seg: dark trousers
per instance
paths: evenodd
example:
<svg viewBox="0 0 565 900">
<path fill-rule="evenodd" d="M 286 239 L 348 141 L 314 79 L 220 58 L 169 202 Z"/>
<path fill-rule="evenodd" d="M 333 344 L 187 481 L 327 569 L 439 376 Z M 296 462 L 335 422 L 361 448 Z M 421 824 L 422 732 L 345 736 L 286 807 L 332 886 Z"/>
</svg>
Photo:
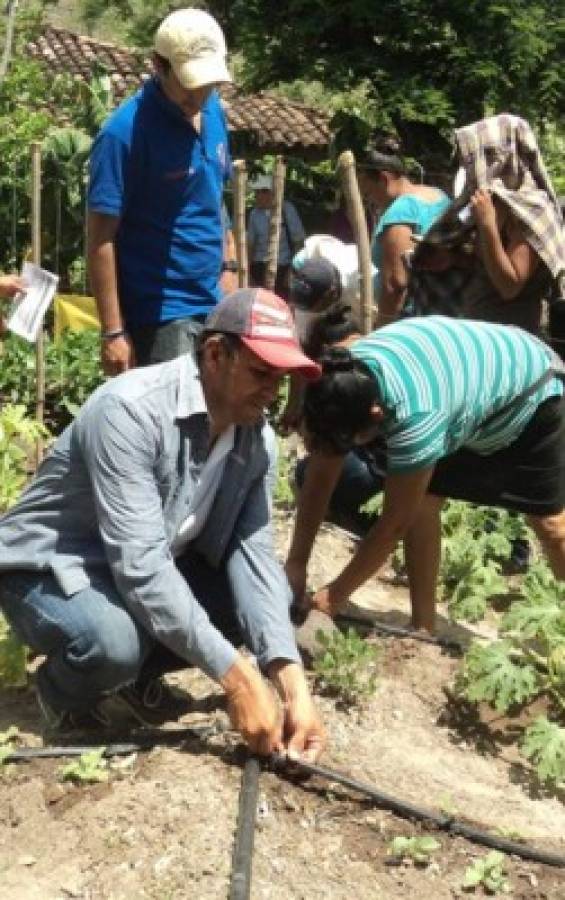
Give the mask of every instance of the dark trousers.
<svg viewBox="0 0 565 900">
<path fill-rule="evenodd" d="M 180 319 L 133 328 L 127 328 L 134 346 L 137 366 L 146 366 L 171 360 L 186 353 L 190 353 L 194 356 L 198 338 L 203 328 L 205 316 Z"/>
<path fill-rule="evenodd" d="M 286 300 L 289 298 L 289 291 L 290 265 L 280 265 L 277 269 L 274 290 L 276 294 Z M 264 287 L 266 278 L 267 266 L 267 262 L 252 262 L 250 268 L 251 280 L 252 286 Z"/>
</svg>

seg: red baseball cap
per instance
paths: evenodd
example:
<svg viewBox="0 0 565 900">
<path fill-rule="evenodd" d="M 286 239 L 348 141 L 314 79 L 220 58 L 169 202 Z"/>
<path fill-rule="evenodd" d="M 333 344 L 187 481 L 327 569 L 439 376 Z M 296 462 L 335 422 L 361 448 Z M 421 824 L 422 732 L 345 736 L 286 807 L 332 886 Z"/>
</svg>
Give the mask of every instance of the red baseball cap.
<svg viewBox="0 0 565 900">
<path fill-rule="evenodd" d="M 204 330 L 209 331 L 229 333 L 239 335 L 245 346 L 265 362 L 278 369 L 284 369 L 297 372 L 309 380 L 316 380 L 322 375 L 321 367 L 302 352 L 297 336 L 292 312 L 287 304 L 278 295 L 262 288 L 242 288 L 228 295 L 211 311 L 206 320 Z"/>
</svg>

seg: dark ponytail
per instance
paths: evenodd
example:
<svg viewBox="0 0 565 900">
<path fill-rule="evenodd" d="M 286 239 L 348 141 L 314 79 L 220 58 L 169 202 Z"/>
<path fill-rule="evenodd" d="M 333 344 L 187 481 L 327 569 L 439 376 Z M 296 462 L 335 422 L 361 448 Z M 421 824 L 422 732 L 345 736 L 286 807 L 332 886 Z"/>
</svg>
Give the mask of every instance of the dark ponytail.
<svg viewBox="0 0 565 900">
<path fill-rule="evenodd" d="M 322 452 L 343 454 L 347 452 L 354 446 L 356 436 L 373 424 L 372 409 L 377 401 L 377 383 L 366 364 L 356 358 L 345 348 L 335 347 L 326 351 L 319 360 L 324 373 L 319 381 L 309 384 L 305 392 L 304 411 L 304 420 L 308 438 L 311 448 Z"/>
</svg>

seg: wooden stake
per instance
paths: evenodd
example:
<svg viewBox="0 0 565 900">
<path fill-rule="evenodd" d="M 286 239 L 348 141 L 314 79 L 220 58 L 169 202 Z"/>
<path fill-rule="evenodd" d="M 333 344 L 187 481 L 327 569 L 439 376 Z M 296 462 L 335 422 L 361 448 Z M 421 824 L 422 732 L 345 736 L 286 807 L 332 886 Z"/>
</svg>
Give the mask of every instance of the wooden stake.
<svg viewBox="0 0 565 900">
<path fill-rule="evenodd" d="M 234 204 L 233 215 L 234 235 L 238 268 L 238 287 L 243 288 L 248 286 L 248 264 L 246 230 L 246 196 L 247 174 L 245 160 L 235 160 L 233 164 L 234 174 Z"/>
<path fill-rule="evenodd" d="M 41 144 L 35 141 L 31 146 L 32 172 L 31 207 L 31 260 L 35 265 L 41 266 Z M 44 423 L 45 401 L 45 370 L 44 347 L 44 331 L 42 325 L 38 333 L 36 344 L 36 418 L 38 422 Z M 35 457 L 36 467 L 42 461 L 44 449 L 43 439 L 38 437 L 35 449 Z"/>
<path fill-rule="evenodd" d="M 365 213 L 356 175 L 354 154 L 348 150 L 342 153 L 338 160 L 338 169 L 350 219 L 354 233 L 358 251 L 360 278 L 360 315 L 362 330 L 366 334 L 373 330 L 374 303 L 373 298 L 372 265 L 370 249 L 370 242 Z"/>
<path fill-rule="evenodd" d="M 269 224 L 269 232 L 265 286 L 269 290 L 273 290 L 275 286 L 278 263 L 278 258 L 283 205 L 284 199 L 284 188 L 286 173 L 286 165 L 283 156 L 277 156 L 273 173 L 273 194 L 271 212 Z"/>
</svg>

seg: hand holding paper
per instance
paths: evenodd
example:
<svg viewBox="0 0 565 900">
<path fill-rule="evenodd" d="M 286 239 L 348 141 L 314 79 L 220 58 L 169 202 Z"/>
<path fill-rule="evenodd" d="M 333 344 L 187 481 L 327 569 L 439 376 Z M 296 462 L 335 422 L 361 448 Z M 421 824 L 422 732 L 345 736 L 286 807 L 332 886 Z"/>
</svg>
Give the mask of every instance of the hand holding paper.
<svg viewBox="0 0 565 900">
<path fill-rule="evenodd" d="M 11 278 L 20 282 L 21 286 L 16 288 L 17 292 L 6 324 L 8 329 L 30 342 L 35 342 L 46 312 L 53 299 L 58 283 L 58 276 L 26 261 L 23 265 L 21 279 Z"/>
</svg>

